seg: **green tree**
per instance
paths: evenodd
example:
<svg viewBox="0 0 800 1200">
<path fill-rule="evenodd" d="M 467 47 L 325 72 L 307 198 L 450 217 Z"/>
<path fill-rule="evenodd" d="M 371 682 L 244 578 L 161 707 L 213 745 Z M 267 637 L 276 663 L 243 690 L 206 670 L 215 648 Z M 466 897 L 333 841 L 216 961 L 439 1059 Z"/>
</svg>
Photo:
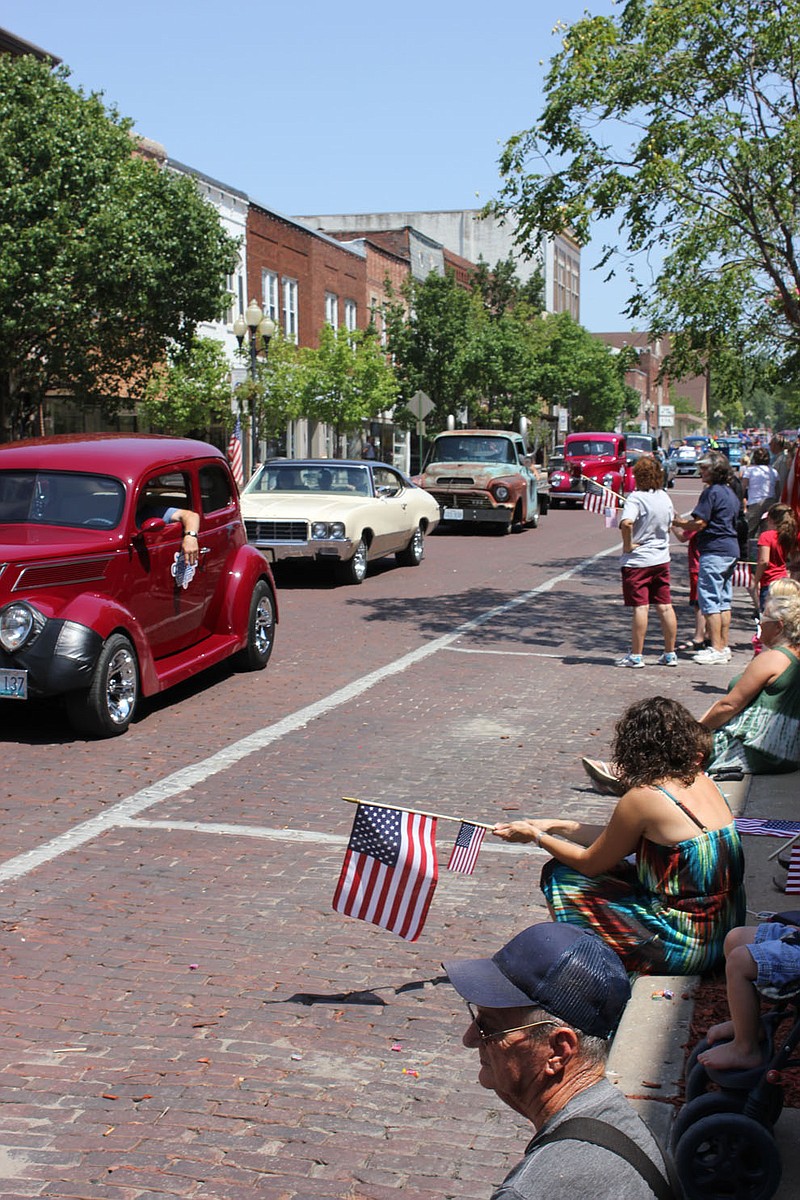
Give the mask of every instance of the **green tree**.
<svg viewBox="0 0 800 1200">
<path fill-rule="evenodd" d="M 394 370 L 374 330 L 348 330 L 343 326 L 336 330 L 326 323 L 321 330 L 319 348 L 308 352 L 306 363 L 304 413 L 313 419 L 327 423 L 335 430 L 337 451 L 343 434 L 360 428 L 364 421 L 393 408 L 398 395 L 398 385 Z"/>
<path fill-rule="evenodd" d="M 217 318 L 225 302 L 224 282 L 236 259 L 236 243 L 224 233 L 215 209 L 201 199 L 191 179 L 161 168 L 135 154 L 129 121 L 106 109 L 100 96 L 71 88 L 66 68 L 51 69 L 34 57 L 0 56 L 0 437 L 24 433 L 46 392 L 56 387 L 72 392 L 78 402 L 101 404 L 106 412 L 142 396 L 150 370 L 174 348 L 188 348 L 199 321 Z"/>
<path fill-rule="evenodd" d="M 221 422 L 230 425 L 232 396 L 230 364 L 220 341 L 209 338 L 196 338 L 187 349 L 177 349 L 170 353 L 166 362 L 156 367 L 147 382 L 144 399 L 137 408 L 153 432 L 184 436 L 191 433 L 203 437 L 209 436 L 212 425 Z"/>
<path fill-rule="evenodd" d="M 309 374 L 313 351 L 299 347 L 291 340 L 278 333 L 270 339 L 267 361 L 257 363 L 255 383 L 250 378 L 236 389 L 236 398 L 242 418 L 251 419 L 253 398 L 256 404 L 258 429 L 262 438 L 280 436 L 290 422 L 302 416 L 307 397 L 310 393 Z M 242 354 L 250 360 L 246 347 Z"/>
<path fill-rule="evenodd" d="M 732 329 L 775 354 L 795 353 L 800 349 L 800 261 L 798 257 L 800 153 L 800 1 L 786 0 L 627 0 L 616 16 L 585 17 L 563 31 L 562 49 L 551 59 L 544 107 L 535 126 L 509 139 L 500 162 L 504 181 L 495 210 L 514 213 L 523 242 L 535 242 L 541 230 L 553 234 L 569 229 L 585 242 L 596 218 L 615 218 L 620 240 L 606 247 L 605 265 L 622 256 L 632 275 L 629 316 L 645 315 L 654 331 L 675 330 L 681 353 L 695 352 L 701 357 L 726 344 Z M 652 285 L 635 284 L 633 274 L 637 257 L 658 264 Z"/>
<path fill-rule="evenodd" d="M 546 315 L 531 327 L 530 339 L 534 358 L 533 382 L 537 393 L 550 404 L 558 404 L 570 409 L 573 429 L 611 430 L 626 416 L 634 416 L 638 410 L 638 394 L 623 382 L 627 359 L 589 333 L 566 313 Z"/>
</svg>

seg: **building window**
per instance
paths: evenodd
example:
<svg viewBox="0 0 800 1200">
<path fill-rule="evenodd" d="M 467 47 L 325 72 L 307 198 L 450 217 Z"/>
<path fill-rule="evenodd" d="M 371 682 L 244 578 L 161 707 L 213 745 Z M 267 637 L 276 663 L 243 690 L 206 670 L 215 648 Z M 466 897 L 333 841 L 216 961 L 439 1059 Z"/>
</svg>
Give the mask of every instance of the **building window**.
<svg viewBox="0 0 800 1200">
<path fill-rule="evenodd" d="M 338 329 L 338 297 L 335 293 L 325 292 L 325 320 L 334 329 Z"/>
<path fill-rule="evenodd" d="M 296 280 L 283 279 L 283 326 L 285 336 L 297 342 L 298 334 L 298 284 Z"/>
<path fill-rule="evenodd" d="M 268 270 L 262 270 L 262 306 L 265 314 L 277 323 L 279 318 L 279 306 L 278 277 L 276 273 Z"/>
<path fill-rule="evenodd" d="M 357 327 L 357 305 L 355 301 L 350 299 L 346 299 L 344 305 L 345 325 L 348 332 L 354 331 Z"/>
</svg>

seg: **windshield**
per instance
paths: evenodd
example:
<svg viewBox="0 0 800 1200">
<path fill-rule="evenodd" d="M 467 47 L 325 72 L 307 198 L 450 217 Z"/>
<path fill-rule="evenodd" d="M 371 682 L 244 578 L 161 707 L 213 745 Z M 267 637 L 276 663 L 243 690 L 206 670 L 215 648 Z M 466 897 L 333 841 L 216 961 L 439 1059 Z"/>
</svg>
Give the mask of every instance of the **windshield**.
<svg viewBox="0 0 800 1200">
<path fill-rule="evenodd" d="M 125 496 L 124 485 L 118 480 L 100 475 L 26 470 L 0 470 L 0 523 L 20 524 L 27 523 L 101 529 L 113 528 L 120 522 Z"/>
<path fill-rule="evenodd" d="M 433 446 L 428 462 L 442 463 L 446 462 L 501 463 L 508 464 L 517 462 L 512 442 L 506 437 L 464 437 L 454 435 L 437 437 Z"/>
<path fill-rule="evenodd" d="M 371 495 L 369 471 L 367 467 L 337 465 L 334 460 L 327 464 L 314 464 L 304 465 L 288 461 L 279 463 L 268 463 L 263 465 L 245 487 L 244 494 L 257 495 L 266 493 L 355 494 L 365 496 Z"/>
<path fill-rule="evenodd" d="M 615 455 L 615 446 L 613 442 L 590 439 L 571 442 L 566 448 L 567 455 L 571 457 L 590 457 L 611 456 Z"/>
</svg>

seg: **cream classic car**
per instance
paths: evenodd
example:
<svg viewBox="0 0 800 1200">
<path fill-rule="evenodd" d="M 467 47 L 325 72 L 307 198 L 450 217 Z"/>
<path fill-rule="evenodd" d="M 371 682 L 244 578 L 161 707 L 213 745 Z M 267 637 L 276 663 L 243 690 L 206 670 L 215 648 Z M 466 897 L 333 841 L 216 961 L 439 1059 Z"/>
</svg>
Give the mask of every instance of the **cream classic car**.
<svg viewBox="0 0 800 1200">
<path fill-rule="evenodd" d="M 425 535 L 435 530 L 440 518 L 439 503 L 395 468 L 381 462 L 323 459 L 276 459 L 264 463 L 242 491 L 241 508 L 249 543 L 259 549 L 270 562 L 302 558 L 335 565 L 340 580 L 359 585 L 367 573 L 368 563 L 393 553 L 401 566 L 417 566 L 423 560 Z"/>
</svg>

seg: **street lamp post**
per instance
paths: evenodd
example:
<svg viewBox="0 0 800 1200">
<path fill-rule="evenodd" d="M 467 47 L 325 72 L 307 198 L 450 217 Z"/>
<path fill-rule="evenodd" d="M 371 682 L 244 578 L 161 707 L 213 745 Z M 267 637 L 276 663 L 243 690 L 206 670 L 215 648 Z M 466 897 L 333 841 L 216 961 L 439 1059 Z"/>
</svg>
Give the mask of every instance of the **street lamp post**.
<svg viewBox="0 0 800 1200">
<path fill-rule="evenodd" d="M 252 473 L 258 459 L 259 432 L 257 418 L 256 392 L 258 340 L 260 335 L 265 362 L 268 356 L 269 343 L 276 330 L 276 325 L 269 315 L 265 315 L 256 301 L 251 300 L 243 316 L 239 315 L 234 323 L 233 330 L 241 350 L 243 345 L 245 334 L 249 332 L 250 374 L 253 387 L 251 395 L 251 450 L 250 473 Z"/>
</svg>

